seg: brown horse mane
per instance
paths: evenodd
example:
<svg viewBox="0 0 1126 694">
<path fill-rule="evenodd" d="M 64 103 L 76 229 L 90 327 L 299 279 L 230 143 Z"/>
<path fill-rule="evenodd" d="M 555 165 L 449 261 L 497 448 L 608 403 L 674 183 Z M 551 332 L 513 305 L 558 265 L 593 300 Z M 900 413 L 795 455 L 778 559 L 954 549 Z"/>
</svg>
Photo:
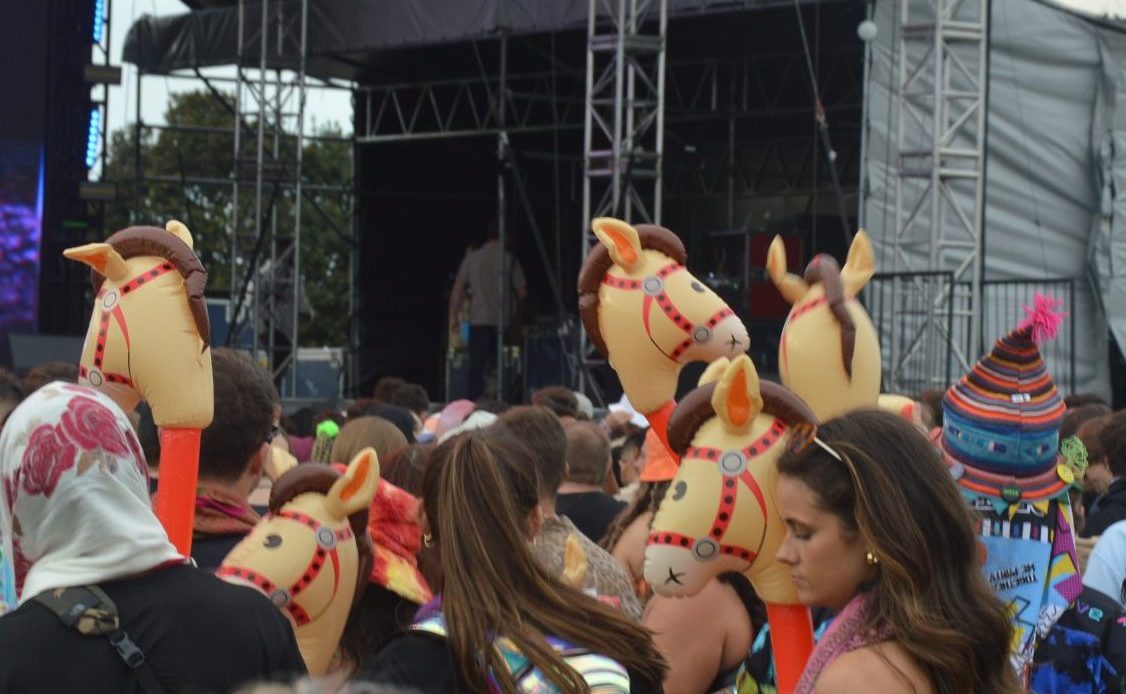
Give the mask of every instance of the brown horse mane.
<svg viewBox="0 0 1126 694">
<path fill-rule="evenodd" d="M 271 513 L 276 513 L 298 496 L 305 493 L 328 494 L 332 487 L 343 475 L 331 466 L 317 463 L 307 463 L 296 466 L 279 477 L 275 482 L 271 491 L 268 507 Z M 359 601 L 368 582 L 374 561 L 374 547 L 368 531 L 369 509 L 365 508 L 348 517 L 349 524 L 356 539 L 358 554 L 358 574 L 356 591 L 354 597 L 353 606 Z"/>
<path fill-rule="evenodd" d="M 811 286 L 819 281 L 823 286 L 829 309 L 841 328 L 841 350 L 845 370 L 850 379 L 852 375 L 852 364 L 855 348 L 856 326 L 848 311 L 838 264 L 830 255 L 818 255 L 808 265 L 804 274 L 804 281 Z"/>
<path fill-rule="evenodd" d="M 716 415 L 712 400 L 717 383 L 711 382 L 695 389 L 679 402 L 670 418 L 668 426 L 668 436 L 669 444 L 678 455 L 683 455 L 702 425 Z M 775 416 L 786 422 L 788 426 L 793 427 L 804 424 L 814 426 L 818 423 L 816 416 L 798 396 L 784 386 L 768 381 L 759 381 L 760 393 L 763 400 L 763 413 Z"/>
<path fill-rule="evenodd" d="M 141 256 L 156 256 L 164 258 L 175 266 L 183 278 L 193 320 L 206 350 L 210 343 L 210 329 L 204 293 L 207 279 L 207 273 L 192 249 L 177 236 L 159 227 L 141 226 L 131 226 L 116 232 L 105 241 L 125 259 Z M 95 294 L 99 291 L 105 278 L 98 270 L 91 269 L 91 281 Z"/>
<path fill-rule="evenodd" d="M 584 327 L 592 343 L 604 356 L 608 356 L 608 351 L 598 323 L 599 291 L 606 274 L 613 265 L 613 261 L 605 244 L 597 243 L 589 252 L 585 262 L 580 270 L 578 282 L 578 301 L 580 316 Z M 660 251 L 681 265 L 686 264 L 687 254 L 681 239 L 669 229 L 660 226 L 643 224 L 635 227 L 638 233 L 642 249 L 650 249 Z"/>
</svg>

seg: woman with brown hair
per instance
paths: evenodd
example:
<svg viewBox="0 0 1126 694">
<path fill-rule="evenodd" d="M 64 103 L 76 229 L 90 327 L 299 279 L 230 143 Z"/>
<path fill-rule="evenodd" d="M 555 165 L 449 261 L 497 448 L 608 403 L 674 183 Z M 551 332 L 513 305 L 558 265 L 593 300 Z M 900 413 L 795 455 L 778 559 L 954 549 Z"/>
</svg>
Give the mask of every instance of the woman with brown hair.
<svg viewBox="0 0 1126 694">
<path fill-rule="evenodd" d="M 978 546 L 972 515 L 933 446 L 911 424 L 888 412 L 856 411 L 830 421 L 780 459 L 777 502 L 788 531 L 777 558 L 789 566 L 801 602 L 838 611 L 833 624 L 816 647 L 798 687 L 799 692 L 851 692 L 855 691 L 968 693 L 1020 691 L 1008 659 L 1011 631 L 1007 611 L 987 585 L 978 561 Z"/>
<path fill-rule="evenodd" d="M 346 463 L 351 460 L 363 449 L 370 447 L 375 450 L 380 461 L 384 461 L 393 453 L 407 446 L 409 442 L 406 437 L 395 424 L 381 417 L 373 416 L 363 416 L 348 421 L 341 429 L 332 444 L 330 460 L 334 462 Z"/>
<path fill-rule="evenodd" d="M 387 645 L 361 675 L 361 679 L 416 688 L 425 692 L 500 692 L 514 694 L 536 684 L 567 694 L 590 691 L 621 692 L 659 692 L 666 667 L 647 632 L 611 608 L 566 585 L 539 566 L 528 547 L 542 522 L 537 481 L 529 449 L 505 432 L 485 430 L 459 435 L 434 449 L 424 480 L 422 516 L 427 542 L 438 548 L 446 576 L 441 596 L 424 608 L 409 632 Z"/>
</svg>

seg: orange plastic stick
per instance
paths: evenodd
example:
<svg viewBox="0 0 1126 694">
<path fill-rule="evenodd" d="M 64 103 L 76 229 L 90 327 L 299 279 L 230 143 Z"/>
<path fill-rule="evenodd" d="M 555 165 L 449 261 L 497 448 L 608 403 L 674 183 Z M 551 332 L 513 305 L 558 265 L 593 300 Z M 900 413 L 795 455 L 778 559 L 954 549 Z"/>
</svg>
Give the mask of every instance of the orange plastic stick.
<svg viewBox="0 0 1126 694">
<path fill-rule="evenodd" d="M 775 668 L 777 688 L 779 694 L 794 693 L 814 646 L 812 623 L 808 608 L 802 605 L 790 605 L 766 603 Z"/>
<path fill-rule="evenodd" d="M 163 525 L 171 542 L 183 556 L 190 556 L 193 530 L 201 430 L 182 428 L 161 428 L 161 449 L 158 488 L 156 498 L 156 515 Z"/>
<path fill-rule="evenodd" d="M 669 400 L 659 409 L 653 412 L 644 414 L 654 432 L 672 457 L 674 461 L 679 464 L 680 460 L 680 456 L 672 449 L 669 443 L 667 431 L 669 420 L 676 406 L 675 400 Z"/>
</svg>

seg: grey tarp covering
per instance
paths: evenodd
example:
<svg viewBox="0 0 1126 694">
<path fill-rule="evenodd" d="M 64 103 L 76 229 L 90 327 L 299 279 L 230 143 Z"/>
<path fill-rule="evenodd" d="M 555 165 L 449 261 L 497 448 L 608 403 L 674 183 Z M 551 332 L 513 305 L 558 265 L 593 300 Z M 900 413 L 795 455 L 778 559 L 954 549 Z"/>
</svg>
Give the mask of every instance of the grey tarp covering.
<svg viewBox="0 0 1126 694">
<path fill-rule="evenodd" d="M 1111 330 L 1120 345 L 1126 345 L 1126 173 L 1126 107 L 1119 84 L 1126 73 L 1126 36 L 1116 23 L 1090 21 L 1048 4 L 1025 0 L 993 2 L 987 144 L 985 279 L 1079 277 L 1074 305 L 1066 307 L 1074 315 L 1076 334 L 1075 390 L 1109 394 L 1107 322 L 1099 305 L 1105 302 Z M 898 0 L 876 2 L 877 33 L 867 88 L 868 154 L 864 172 L 869 187 L 864 202 L 864 221 L 877 247 L 877 257 L 890 260 L 895 211 L 896 159 L 894 145 L 898 64 L 892 64 L 897 44 Z M 1011 327 L 989 319 L 1009 307 L 983 305 L 986 344 Z M 1063 373 L 1069 345 L 1054 346 L 1048 367 L 1055 373 Z"/>
<path fill-rule="evenodd" d="M 513 34 L 530 34 L 586 27 L 589 9 L 589 0 L 308 0 L 307 69 L 313 76 L 355 79 L 369 66 L 370 53 L 385 50 L 460 42 L 497 36 L 501 31 Z M 128 31 L 122 58 L 149 73 L 164 73 L 180 69 L 236 63 L 239 7 L 232 6 L 161 17 L 141 16 Z M 271 0 L 267 6 L 272 26 L 284 26 L 282 51 L 270 46 L 270 66 L 294 67 L 299 45 L 299 0 Z M 780 0 L 668 0 L 670 16 L 759 8 L 780 4 Z M 248 2 L 243 5 L 248 27 L 259 27 L 262 9 L 260 2 Z M 258 48 L 248 28 L 243 55 L 258 58 Z M 615 8 L 616 2 L 604 3 Z"/>
</svg>

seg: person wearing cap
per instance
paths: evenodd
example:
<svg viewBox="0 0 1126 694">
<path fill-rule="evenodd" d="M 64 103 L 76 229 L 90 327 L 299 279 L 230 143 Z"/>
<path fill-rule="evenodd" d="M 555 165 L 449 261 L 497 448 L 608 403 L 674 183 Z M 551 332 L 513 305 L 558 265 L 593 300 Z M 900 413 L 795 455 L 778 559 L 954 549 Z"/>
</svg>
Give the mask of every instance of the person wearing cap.
<svg viewBox="0 0 1126 694">
<path fill-rule="evenodd" d="M 1030 664 L 1038 633 L 1044 633 L 1082 591 L 1069 506 L 1069 490 L 1076 479 L 1075 471 L 1060 454 L 1059 432 L 1067 409 L 1042 357 L 1039 345 L 1055 336 L 1061 319 L 1054 299 L 1037 294 L 1032 307 L 1025 306 L 1028 318 L 1002 338 L 964 376 L 947 390 L 942 402 L 943 428 L 932 433 L 947 469 L 975 514 L 983 558 L 982 571 L 1004 604 L 1022 606 L 1011 610 L 1013 663 L 1019 672 Z"/>
</svg>

